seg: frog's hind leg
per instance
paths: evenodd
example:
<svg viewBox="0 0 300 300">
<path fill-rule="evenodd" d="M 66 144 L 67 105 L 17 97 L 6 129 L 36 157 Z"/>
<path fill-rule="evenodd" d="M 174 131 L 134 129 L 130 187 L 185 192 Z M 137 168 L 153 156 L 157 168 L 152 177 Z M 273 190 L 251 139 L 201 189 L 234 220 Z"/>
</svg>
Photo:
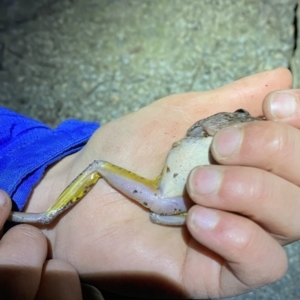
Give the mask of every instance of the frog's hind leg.
<svg viewBox="0 0 300 300">
<path fill-rule="evenodd" d="M 48 224 L 60 214 L 76 203 L 86 195 L 92 188 L 102 176 L 97 170 L 98 162 L 100 161 L 95 161 L 72 181 L 64 191 L 62 192 L 53 205 L 48 208 L 45 212 L 39 213 L 12 212 L 10 216 L 10 220 L 14 222 L 27 223 L 33 223 Z"/>
<path fill-rule="evenodd" d="M 149 209 L 156 206 L 159 196 L 158 183 L 160 178 L 152 180 L 147 179 L 125 169 L 117 166 L 105 161 L 98 160 L 95 161 L 71 182 L 65 190 L 60 195 L 53 205 L 44 212 L 42 213 L 12 212 L 10 218 L 13 222 L 48 224 L 60 214 L 85 196 L 97 182 L 100 178 L 104 178 L 109 184 L 117 189 L 130 198 L 133 199 L 145 207 Z M 166 203 L 162 200 L 161 204 L 165 203 L 168 208 L 172 202 L 171 200 Z M 155 211 L 159 213 L 161 211 Z"/>
<path fill-rule="evenodd" d="M 109 184 L 130 198 L 136 201 L 146 208 L 147 208 L 158 214 L 177 214 L 188 210 L 182 197 L 162 197 L 161 191 L 159 187 L 160 177 L 152 180 L 147 179 L 125 169 L 117 166 L 105 161 L 98 160 L 95 161 L 70 183 L 66 189 L 62 192 L 53 205 L 49 207 L 46 211 L 42 213 L 12 212 L 10 218 L 13 222 L 48 224 L 60 214 L 76 203 L 86 195 L 97 182 L 101 178 L 105 179 Z"/>
</svg>

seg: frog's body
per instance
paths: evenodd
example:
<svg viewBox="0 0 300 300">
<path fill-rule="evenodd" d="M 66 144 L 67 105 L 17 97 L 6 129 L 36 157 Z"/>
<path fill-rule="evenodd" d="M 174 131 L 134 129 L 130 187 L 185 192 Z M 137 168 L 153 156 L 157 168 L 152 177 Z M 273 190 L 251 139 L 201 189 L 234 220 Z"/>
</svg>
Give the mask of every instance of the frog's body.
<svg viewBox="0 0 300 300">
<path fill-rule="evenodd" d="M 209 148 L 214 134 L 219 130 L 226 127 L 243 122 L 248 122 L 256 120 L 263 120 L 251 117 L 249 113 L 243 110 L 238 110 L 233 113 L 220 113 L 199 121 L 190 128 L 187 133 L 187 137 L 173 144 L 168 156 L 162 172 L 158 178 L 151 180 L 141 177 L 138 175 L 108 162 L 100 160 L 95 161 L 76 178 L 62 193 L 53 205 L 46 211 L 42 213 L 32 213 L 12 212 L 11 219 L 16 222 L 23 222 L 48 224 L 58 215 L 85 196 L 101 177 L 102 177 L 112 186 L 130 198 L 136 201 L 152 211 L 150 217 L 152 222 L 167 225 L 180 225 L 184 224 L 188 208 L 187 197 L 185 194 L 185 186 L 187 178 L 191 170 L 197 166 L 210 164 L 210 157 Z"/>
</svg>

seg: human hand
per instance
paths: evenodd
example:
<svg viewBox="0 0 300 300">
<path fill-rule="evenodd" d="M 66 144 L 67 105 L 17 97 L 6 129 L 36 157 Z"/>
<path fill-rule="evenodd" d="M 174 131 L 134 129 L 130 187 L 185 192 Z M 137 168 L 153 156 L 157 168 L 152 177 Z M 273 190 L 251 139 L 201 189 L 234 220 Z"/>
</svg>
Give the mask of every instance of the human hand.
<svg viewBox="0 0 300 300">
<path fill-rule="evenodd" d="M 250 276 L 255 273 L 257 266 L 254 261 L 261 260 L 260 267 L 266 270 L 266 283 L 278 279 L 279 270 L 284 271 L 287 266 L 285 255 L 280 245 L 285 245 L 300 239 L 299 213 L 300 209 L 299 199 L 300 195 L 299 162 L 298 158 L 300 147 L 300 109 L 299 105 L 300 95 L 300 90 L 281 90 L 270 93 L 265 99 L 263 106 L 263 111 L 266 118 L 272 122 L 257 122 L 240 124 L 234 128 L 227 128 L 220 131 L 215 136 L 211 147 L 212 155 L 221 165 L 200 167 L 194 170 L 189 179 L 187 186 L 190 195 L 196 204 L 189 212 L 188 228 L 197 241 L 225 259 L 225 263 L 222 267 L 224 281 L 222 285 L 234 288 L 240 284 L 244 284 L 250 287 L 263 278 Z M 225 276 L 234 269 L 234 276 Z M 245 268 L 250 273 L 244 273 Z"/>
<path fill-rule="evenodd" d="M 212 230 L 204 232 L 193 227 L 191 214 L 200 208 L 197 204 L 189 213 L 187 228 L 159 226 L 151 223 L 147 211 L 109 186 L 104 180 L 100 180 L 84 199 L 43 231 L 48 238 L 52 247 L 53 256 L 67 261 L 73 265 L 83 279 L 93 283 L 98 287 L 138 296 L 157 297 L 191 297 L 200 298 L 229 296 L 242 293 L 280 278 L 286 270 L 287 262 L 284 251 L 272 235 L 267 234 L 258 221 L 247 214 L 247 206 L 243 212 L 248 218 L 242 219 L 245 224 L 238 233 L 242 243 L 238 244 L 230 234 L 235 232 L 236 214 L 228 214 L 221 231 L 215 231 L 222 243 L 212 239 L 207 242 Z M 262 100 L 271 91 L 291 87 L 291 78 L 289 72 L 284 69 L 276 70 L 255 75 L 213 91 L 175 95 L 160 100 L 136 112 L 105 125 L 97 131 L 83 150 L 66 158 L 51 168 L 34 192 L 26 210 L 32 212 L 43 211 L 54 201 L 62 190 L 91 162 L 96 159 L 109 161 L 148 178 L 154 178 L 160 173 L 167 154 L 173 142 L 183 137 L 187 129 L 196 121 L 221 111 L 233 111 L 239 108 L 247 109 L 254 116 L 262 115 Z M 249 243 L 256 252 L 250 254 L 243 250 Z M 269 213 L 273 208 L 261 206 L 260 210 Z M 265 244 L 259 238 L 248 240 L 255 236 L 267 238 Z M 199 204 L 199 198 L 192 194 L 193 200 Z"/>
<path fill-rule="evenodd" d="M 79 277 L 73 267 L 69 264 L 58 259 L 46 260 L 47 252 L 47 242 L 45 237 L 41 231 L 34 227 L 29 225 L 18 225 L 7 231 L 2 237 L 0 243 L 0 299 L 14 299 L 12 300 L 23 299 L 29 300 L 38 299 L 82 299 Z M 0 190 L 0 228 L 2 228 L 9 215 L 11 208 L 11 202 L 8 196 L 4 192 Z"/>
</svg>

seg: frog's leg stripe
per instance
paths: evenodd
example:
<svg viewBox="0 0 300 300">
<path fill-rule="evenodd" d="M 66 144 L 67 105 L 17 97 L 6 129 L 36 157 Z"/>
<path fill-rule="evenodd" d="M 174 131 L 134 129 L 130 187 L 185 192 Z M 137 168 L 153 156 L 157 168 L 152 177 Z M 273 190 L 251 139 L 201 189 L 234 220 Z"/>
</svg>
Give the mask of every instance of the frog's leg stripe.
<svg viewBox="0 0 300 300">
<path fill-rule="evenodd" d="M 68 207 L 72 205 L 82 199 L 92 188 L 98 181 L 102 177 L 98 172 L 94 171 L 90 173 L 86 173 L 85 171 L 79 175 L 60 195 L 56 201 L 52 206 L 47 209 L 46 214 L 50 214 L 51 212 L 60 210 L 63 208 Z"/>
<path fill-rule="evenodd" d="M 96 161 L 94 162 L 98 164 L 97 169 L 102 175 L 103 173 L 103 178 L 106 179 L 109 177 L 109 174 L 113 174 L 122 178 L 130 180 L 130 181 L 138 183 L 149 188 L 149 189 L 153 191 L 157 191 L 159 182 L 161 177 L 160 176 L 157 178 L 153 180 L 148 179 L 141 176 L 128 170 L 115 165 L 108 162 L 100 161 Z"/>
</svg>

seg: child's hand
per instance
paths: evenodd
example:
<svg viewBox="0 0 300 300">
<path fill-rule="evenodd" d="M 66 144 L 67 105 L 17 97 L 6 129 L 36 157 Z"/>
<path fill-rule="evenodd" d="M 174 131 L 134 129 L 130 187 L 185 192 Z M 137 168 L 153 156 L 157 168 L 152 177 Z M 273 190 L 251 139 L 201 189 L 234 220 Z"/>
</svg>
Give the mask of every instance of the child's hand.
<svg viewBox="0 0 300 300">
<path fill-rule="evenodd" d="M 281 145 L 282 153 L 272 152 L 278 146 L 277 142 L 287 130 L 295 138 L 298 131 L 294 128 L 283 129 L 277 132 L 277 128 L 287 128 L 284 124 L 268 122 L 257 122 L 245 125 L 244 141 L 238 154 L 233 158 L 225 160 L 226 164 L 251 164 L 254 168 L 218 166 L 210 167 L 215 170 L 226 169 L 220 192 L 214 196 L 208 194 L 203 197 L 190 190 L 193 200 L 198 204 L 190 210 L 187 227 L 169 227 L 152 224 L 149 220 L 149 212 L 112 188 L 101 179 L 85 198 L 43 230 L 52 248 L 53 257 L 60 258 L 72 264 L 83 279 L 103 288 L 140 297 L 176 297 L 181 296 L 199 298 L 226 297 L 242 293 L 279 279 L 287 270 L 287 259 L 281 244 L 299 238 L 297 195 L 298 187 L 291 182 L 296 174 L 287 167 L 297 163 L 295 147 Z M 161 171 L 168 152 L 173 142 L 183 137 L 187 129 L 196 121 L 221 111 L 233 111 L 242 107 L 255 116 L 262 115 L 262 101 L 270 91 L 291 87 L 290 73 L 282 68 L 249 77 L 213 91 L 175 95 L 164 98 L 138 111 L 105 125 L 97 131 L 83 150 L 61 161 L 51 168 L 34 192 L 26 210 L 34 212 L 45 210 L 66 186 L 73 179 L 94 160 L 101 158 L 148 178 L 155 178 Z M 193 215 L 203 212 L 203 217 L 193 219 Z M 287 163 L 283 154 L 288 155 L 291 163 Z M 205 215 L 213 221 L 204 221 Z M 267 181 L 263 186 L 258 179 Z M 283 175 L 293 177 L 285 180 Z M 213 220 L 219 222 L 214 228 Z M 210 183 L 215 180 L 213 174 Z M 264 130 L 270 131 L 266 136 Z M 266 183 L 269 188 L 263 189 Z"/>
</svg>

